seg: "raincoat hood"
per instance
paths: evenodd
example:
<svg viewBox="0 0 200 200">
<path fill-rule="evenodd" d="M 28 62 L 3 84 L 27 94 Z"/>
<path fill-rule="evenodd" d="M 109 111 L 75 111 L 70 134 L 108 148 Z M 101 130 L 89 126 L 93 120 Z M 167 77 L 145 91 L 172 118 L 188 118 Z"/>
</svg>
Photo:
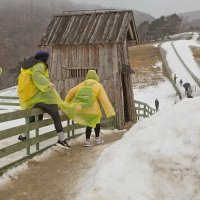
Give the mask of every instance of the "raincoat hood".
<svg viewBox="0 0 200 200">
<path fill-rule="evenodd" d="M 99 78 L 95 70 L 89 70 L 86 77 L 86 80 L 74 87 L 69 91 L 65 99 L 65 101 L 67 105 L 66 113 L 68 117 L 77 123 L 81 125 L 95 128 L 96 124 L 100 123 L 101 118 L 102 114 L 100 106 L 101 105 L 106 115 L 106 117 L 111 117 L 115 115 L 116 115 L 114 110 L 102 85 L 98 82 Z"/>
<path fill-rule="evenodd" d="M 99 77 L 96 72 L 95 70 L 89 70 L 86 76 L 86 81 L 88 79 L 92 79 L 98 82 L 99 82 Z"/>
<path fill-rule="evenodd" d="M 49 55 L 49 53 L 45 51 L 41 50 L 39 51 L 38 51 L 34 57 L 39 60 L 45 63 L 47 62 Z"/>
<path fill-rule="evenodd" d="M 27 59 L 20 63 L 20 64 L 22 68 L 23 69 L 27 69 L 31 68 L 36 64 L 40 62 L 42 62 L 37 59 L 33 57 L 31 57 Z"/>
</svg>

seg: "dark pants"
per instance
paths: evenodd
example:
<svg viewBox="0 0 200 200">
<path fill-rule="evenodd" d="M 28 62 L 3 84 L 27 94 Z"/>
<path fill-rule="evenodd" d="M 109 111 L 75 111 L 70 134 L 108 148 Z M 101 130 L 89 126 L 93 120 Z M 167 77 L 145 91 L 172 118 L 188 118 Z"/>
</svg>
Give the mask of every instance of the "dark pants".
<svg viewBox="0 0 200 200">
<path fill-rule="evenodd" d="M 155 105 L 155 106 L 158 111 L 159 106 L 160 105 Z"/>
<path fill-rule="evenodd" d="M 86 139 L 88 139 L 89 140 L 91 135 L 92 129 L 92 127 L 86 127 Z M 96 127 L 94 129 L 96 138 L 97 137 L 99 137 L 100 131 L 100 124 L 96 124 Z"/>
<path fill-rule="evenodd" d="M 42 109 L 51 116 L 54 122 L 54 125 L 57 132 L 58 133 L 63 131 L 63 129 L 60 117 L 58 110 L 58 108 L 56 104 L 50 104 L 38 103 L 36 104 L 35 104 L 34 108 L 40 108 Z M 30 124 L 31 122 L 35 122 L 35 116 L 31 116 L 29 119 Z M 43 118 L 43 114 L 39 115 L 39 120 L 42 120 Z"/>
</svg>

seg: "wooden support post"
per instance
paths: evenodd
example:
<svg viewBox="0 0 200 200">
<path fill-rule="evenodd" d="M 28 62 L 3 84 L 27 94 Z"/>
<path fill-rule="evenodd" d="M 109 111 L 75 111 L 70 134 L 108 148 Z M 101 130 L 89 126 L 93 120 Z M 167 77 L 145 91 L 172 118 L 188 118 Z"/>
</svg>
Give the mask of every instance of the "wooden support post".
<svg viewBox="0 0 200 200">
<path fill-rule="evenodd" d="M 30 155 L 30 146 L 26 148 L 26 152 L 28 152 L 25 154 Z M 29 130 L 26 134 L 27 141 L 30 137 L 30 132 Z M 27 118 L 26 116 L 25 121 L 27 125 L 30 121 L 30 118 L 28 117 Z"/>
<path fill-rule="evenodd" d="M 75 134 L 75 130 L 73 128 L 72 132 L 72 136 L 76 135 Z M 74 121 L 72 121 L 72 125 L 74 125 Z"/>
<path fill-rule="evenodd" d="M 39 135 L 39 128 L 37 128 L 36 130 L 35 128 L 35 134 L 37 138 Z M 37 116 L 39 115 L 35 116 L 35 122 L 38 122 L 39 120 L 39 116 Z M 39 151 L 39 143 L 37 143 L 36 146 L 36 150 Z"/>
<path fill-rule="evenodd" d="M 70 126 L 70 120 L 68 118 L 67 122 L 67 126 Z M 70 138 L 70 131 L 67 131 L 67 137 Z"/>
</svg>

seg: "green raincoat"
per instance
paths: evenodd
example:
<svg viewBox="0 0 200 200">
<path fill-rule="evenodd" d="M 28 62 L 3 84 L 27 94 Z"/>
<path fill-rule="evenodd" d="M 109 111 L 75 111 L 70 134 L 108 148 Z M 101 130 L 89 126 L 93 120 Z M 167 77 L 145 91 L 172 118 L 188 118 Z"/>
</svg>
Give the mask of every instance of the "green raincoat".
<svg viewBox="0 0 200 200">
<path fill-rule="evenodd" d="M 101 118 L 102 114 L 100 107 L 100 103 L 103 108 L 107 117 L 111 117 L 115 115 L 115 112 L 111 104 L 103 87 L 99 82 L 99 78 L 95 70 L 89 70 L 85 81 L 84 81 L 70 90 L 67 95 L 65 99 L 67 106 L 68 109 L 66 110 L 68 117 L 78 123 L 78 124 L 90 127 L 96 127 L 96 124 L 99 123 Z"/>
<path fill-rule="evenodd" d="M 26 109 L 30 109 L 37 103 L 41 102 L 47 104 L 57 104 L 59 108 L 65 112 L 65 107 L 64 103 L 55 89 L 51 87 L 50 86 L 51 83 L 49 79 L 48 69 L 47 69 L 45 64 L 41 62 L 39 62 L 32 67 L 28 69 L 24 70 L 25 69 L 21 69 L 21 73 L 18 78 L 18 93 L 20 101 L 20 105 L 22 110 Z M 25 78 L 22 77 L 25 75 L 24 77 L 30 77 L 29 79 Z"/>
</svg>

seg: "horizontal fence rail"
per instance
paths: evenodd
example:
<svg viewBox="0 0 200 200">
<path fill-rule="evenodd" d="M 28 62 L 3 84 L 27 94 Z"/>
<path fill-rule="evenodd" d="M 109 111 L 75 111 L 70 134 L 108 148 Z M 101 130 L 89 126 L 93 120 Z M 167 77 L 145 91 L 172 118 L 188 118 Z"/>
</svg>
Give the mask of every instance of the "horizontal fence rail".
<svg viewBox="0 0 200 200">
<path fill-rule="evenodd" d="M 134 99 L 136 112 L 137 117 L 138 121 L 140 118 L 146 118 L 156 113 L 158 110 L 155 109 L 150 107 L 148 104 L 135 100 Z"/>
<path fill-rule="evenodd" d="M 19 101 L 19 97 L 13 96 L 0 96 L 0 105 L 7 106 L 20 106 Z"/>
<path fill-rule="evenodd" d="M 1 147 L 0 152 L 0 159 L 6 158 L 6 157 L 11 155 L 11 154 L 25 150 L 23 158 L 18 159 L 13 161 L 2 167 L 0 167 L 0 175 L 2 174 L 10 168 L 18 165 L 22 163 L 26 160 L 31 158 L 37 154 L 42 152 L 48 148 L 54 145 L 58 141 L 54 137 L 58 136 L 56 132 L 52 127 L 49 128 L 50 125 L 53 125 L 53 120 L 50 118 L 45 118 L 39 122 L 38 115 L 45 114 L 43 110 L 38 108 L 35 108 L 30 110 L 22 110 L 0 114 L 0 143 Z M 64 131 L 66 134 L 68 139 L 74 138 L 82 134 L 83 134 L 83 129 L 81 133 L 81 128 L 85 128 L 83 126 L 76 124 L 71 120 L 70 120 L 64 115 L 62 115 L 61 118 L 63 125 Z M 108 119 L 103 119 L 101 122 L 104 128 L 110 127 L 114 128 L 114 124 L 115 120 L 113 117 Z M 17 136 L 25 132 L 27 136 L 27 140 L 23 142 L 18 142 Z M 45 147 L 40 144 L 43 142 L 47 142 L 48 139 L 55 139 L 53 143 L 45 145 Z M 13 143 L 2 148 L 2 145 L 5 140 L 10 141 L 10 139 Z M 28 124 L 28 120 L 30 116 L 35 116 L 35 122 L 29 123 Z"/>
</svg>

